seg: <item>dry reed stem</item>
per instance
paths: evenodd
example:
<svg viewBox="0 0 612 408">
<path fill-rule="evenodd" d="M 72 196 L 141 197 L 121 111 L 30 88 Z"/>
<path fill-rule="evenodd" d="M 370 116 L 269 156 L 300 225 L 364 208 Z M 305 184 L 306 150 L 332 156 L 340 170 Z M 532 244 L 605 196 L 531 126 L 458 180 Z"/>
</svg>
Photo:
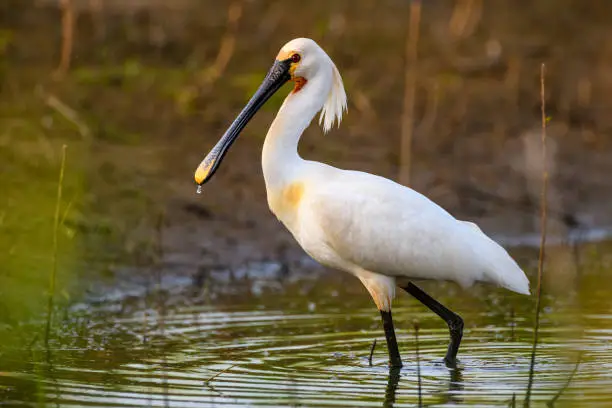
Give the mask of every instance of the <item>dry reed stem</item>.
<svg viewBox="0 0 612 408">
<path fill-rule="evenodd" d="M 415 92 L 417 71 L 416 66 L 418 56 L 417 49 L 419 34 L 419 28 L 421 16 L 421 0 L 412 0 L 410 7 L 410 15 L 405 54 L 406 58 L 403 110 L 401 120 L 401 141 L 400 170 L 399 181 L 406 185 L 410 185 L 412 150 L 412 144 L 414 121 Z"/>
<path fill-rule="evenodd" d="M 65 171 L 66 153 L 67 145 L 62 145 L 62 155 L 57 189 L 56 202 L 53 230 L 53 253 L 52 268 L 49 277 L 48 299 L 47 310 L 47 315 L 45 333 L 45 345 L 48 345 L 53 314 L 55 288 L 56 286 L 57 265 L 58 239 L 60 214 L 60 210 L 62 195 L 63 183 Z"/>
<path fill-rule="evenodd" d="M 360 89 L 355 85 L 353 85 L 352 94 L 352 100 L 354 104 L 357 109 L 362 115 L 366 120 L 375 121 L 377 117 L 376 111 L 372 106 L 370 98 Z"/>
<path fill-rule="evenodd" d="M 107 32 L 107 28 L 106 21 L 104 14 L 104 7 L 103 0 L 89 0 L 89 11 L 92 16 L 93 20 L 94 33 L 97 39 L 101 40 L 105 38 Z"/>
<path fill-rule="evenodd" d="M 167 310 L 166 295 L 162 290 L 162 270 L 161 266 L 163 258 L 163 226 L 165 222 L 165 211 L 162 209 L 157 216 L 155 227 L 155 237 L 153 242 L 155 259 L 152 266 L 156 272 L 157 278 L 157 287 L 155 291 L 158 297 L 157 311 L 159 318 L 159 332 L 161 337 L 165 337 L 165 330 Z M 161 359 L 161 381 L 164 406 L 168 408 L 170 400 L 169 397 L 168 364 L 167 354 L 164 352 Z"/>
<path fill-rule="evenodd" d="M 375 338 L 370 348 L 369 359 L 368 357 L 369 365 L 369 366 L 373 366 L 372 365 L 373 354 L 377 343 L 377 341 Z"/>
<path fill-rule="evenodd" d="M 239 21 L 242 15 L 243 7 L 243 0 L 235 0 L 228 6 L 227 25 L 226 31 L 221 40 L 217 56 L 212 66 L 207 70 L 202 79 L 203 85 L 214 83 L 223 74 L 234 53 Z"/>
<path fill-rule="evenodd" d="M 203 382 L 206 384 L 208 384 L 216 378 L 226 372 L 237 366 L 237 364 L 232 364 L 226 368 L 216 373 L 212 376 Z"/>
<path fill-rule="evenodd" d="M 549 407 L 553 407 L 556 402 L 566 390 L 569 386 L 575 375 L 581 362 L 582 354 L 583 353 L 579 353 L 577 359 L 576 363 L 565 384 L 549 402 L 547 402 L 547 406 Z"/>
<path fill-rule="evenodd" d="M 156 222 L 155 229 L 156 233 L 155 246 L 155 254 L 156 258 L 155 262 L 161 277 L 160 265 L 164 257 L 163 246 L 163 231 L 165 223 L 166 218 L 165 211 L 162 209 L 159 213 Z"/>
<path fill-rule="evenodd" d="M 91 131 L 84 121 L 81 120 L 79 115 L 76 111 L 60 100 L 60 99 L 53 95 L 47 95 L 43 94 L 44 100 L 48 106 L 56 111 L 75 126 L 78 130 L 84 140 L 88 141 L 92 139 L 92 135 Z"/>
<path fill-rule="evenodd" d="M 441 96 L 440 84 L 438 80 L 434 80 L 428 88 L 428 95 L 424 113 L 422 118 L 414 133 L 419 134 L 423 134 L 425 135 L 431 132 L 435 125 L 437 120 L 440 102 L 440 94 Z"/>
<path fill-rule="evenodd" d="M 449 30 L 454 37 L 461 38 L 465 38 L 473 34 L 481 18 L 483 9 L 482 0 L 461 0 L 456 3 L 449 24 Z"/>
<path fill-rule="evenodd" d="M 62 12 L 62 41 L 60 59 L 59 64 L 54 74 L 55 79 L 60 79 L 64 77 L 70 67 L 73 46 L 75 22 L 75 13 L 72 0 L 61 0 L 60 5 Z"/>
<path fill-rule="evenodd" d="M 533 382 L 536 351 L 539 337 L 540 314 L 541 308 L 542 280 L 544 265 L 546 237 L 547 215 L 547 200 L 548 178 L 546 147 L 546 120 L 545 87 L 545 64 L 542 62 L 540 73 L 541 120 L 542 126 L 542 131 L 541 135 L 543 172 L 542 177 L 541 204 L 541 234 L 538 264 L 538 279 L 536 293 L 537 294 L 533 344 L 532 346 L 530 366 L 528 385 L 524 405 L 525 407 L 529 406 L 530 399 Z"/>
<path fill-rule="evenodd" d="M 423 406 L 422 405 L 422 385 L 420 365 L 419 339 L 419 326 L 418 322 L 415 322 L 414 325 L 415 334 L 416 352 L 417 371 L 418 385 L 418 393 L 419 407 Z"/>
</svg>

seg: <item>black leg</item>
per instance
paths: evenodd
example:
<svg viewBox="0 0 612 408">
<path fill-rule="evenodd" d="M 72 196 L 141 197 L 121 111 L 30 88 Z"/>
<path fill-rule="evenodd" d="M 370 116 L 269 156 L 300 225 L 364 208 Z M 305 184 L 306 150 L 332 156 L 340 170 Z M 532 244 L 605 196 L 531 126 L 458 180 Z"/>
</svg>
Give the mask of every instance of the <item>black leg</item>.
<svg viewBox="0 0 612 408">
<path fill-rule="evenodd" d="M 400 356 L 392 319 L 391 311 L 384 311 L 380 310 L 381 315 L 387 343 L 389 355 L 389 365 L 392 367 L 398 368 L 402 367 L 401 357 Z"/>
<path fill-rule="evenodd" d="M 464 324 L 461 317 L 448 309 L 444 306 L 411 282 L 409 282 L 407 286 L 401 287 L 444 320 L 445 320 L 449 328 L 450 334 L 450 341 L 447 353 L 444 359 L 447 366 L 452 368 L 456 367 L 456 358 L 462 337 Z"/>
</svg>

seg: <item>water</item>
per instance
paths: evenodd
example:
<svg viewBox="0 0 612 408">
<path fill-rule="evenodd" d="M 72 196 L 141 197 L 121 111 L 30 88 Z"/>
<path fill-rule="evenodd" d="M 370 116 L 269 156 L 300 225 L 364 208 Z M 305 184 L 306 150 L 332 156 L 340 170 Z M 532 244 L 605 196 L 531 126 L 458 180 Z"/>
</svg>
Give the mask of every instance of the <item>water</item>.
<svg viewBox="0 0 612 408">
<path fill-rule="evenodd" d="M 451 285 L 424 285 L 430 292 L 463 316 L 467 326 L 459 355 L 460 369 L 450 370 L 441 363 L 449 340 L 445 323 L 405 294 L 395 301 L 394 316 L 398 339 L 405 367 L 399 372 L 389 372 L 383 332 L 377 311 L 365 290 L 351 276 L 322 272 L 311 275 L 269 276 L 265 279 L 240 278 L 210 279 L 201 287 L 181 279 L 176 287 L 151 288 L 148 295 L 130 296 L 99 302 L 97 306 L 77 305 L 67 314 L 47 349 L 33 347 L 25 365 L 22 356 L 26 346 L 3 351 L 0 378 L 0 400 L 9 404 L 36 403 L 40 406 L 386 406 L 415 406 L 419 404 L 435 406 L 510 406 L 514 397 L 518 407 L 523 403 L 529 376 L 534 299 L 483 286 L 466 293 Z M 582 272 L 576 279 L 578 290 L 545 297 L 542 317 L 541 340 L 536 359 L 532 400 L 536 406 L 551 401 L 564 388 L 579 357 L 581 361 L 570 383 L 558 398 L 556 406 L 610 406 L 612 381 L 612 306 L 607 298 L 612 285 L 601 271 Z M 378 339 L 371 367 L 367 361 L 372 340 Z M 417 361 L 414 322 L 419 324 L 419 357 Z"/>
</svg>

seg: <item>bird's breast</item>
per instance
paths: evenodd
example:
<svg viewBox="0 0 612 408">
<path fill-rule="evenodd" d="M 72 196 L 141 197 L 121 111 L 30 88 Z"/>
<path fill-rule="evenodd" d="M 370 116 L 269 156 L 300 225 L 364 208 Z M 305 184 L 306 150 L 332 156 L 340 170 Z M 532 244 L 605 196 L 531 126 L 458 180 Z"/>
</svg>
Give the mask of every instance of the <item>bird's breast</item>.
<svg viewBox="0 0 612 408">
<path fill-rule="evenodd" d="M 285 225 L 297 216 L 298 210 L 304 194 L 305 188 L 304 183 L 300 182 L 293 182 L 278 189 L 274 189 L 268 192 L 268 200 L 269 206 L 272 211 Z"/>
</svg>

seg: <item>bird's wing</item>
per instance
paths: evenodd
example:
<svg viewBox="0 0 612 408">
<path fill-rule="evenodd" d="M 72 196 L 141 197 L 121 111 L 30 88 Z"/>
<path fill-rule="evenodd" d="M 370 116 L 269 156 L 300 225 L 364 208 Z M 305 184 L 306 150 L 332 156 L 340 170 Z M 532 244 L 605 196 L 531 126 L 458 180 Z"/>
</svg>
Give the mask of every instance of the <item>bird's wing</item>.
<svg viewBox="0 0 612 408">
<path fill-rule="evenodd" d="M 438 205 L 415 191 L 384 178 L 361 172 L 342 171 L 317 185 L 310 198 L 309 212 L 323 230 L 327 244 L 341 259 L 367 270 L 388 275 L 427 279 L 453 280 L 467 287 L 475 281 L 492 281 L 506 287 L 496 275 L 492 280 L 489 263 L 505 258 L 500 267 L 509 262 L 524 275 L 505 250 L 489 239 L 475 224 L 458 221 Z"/>
</svg>

